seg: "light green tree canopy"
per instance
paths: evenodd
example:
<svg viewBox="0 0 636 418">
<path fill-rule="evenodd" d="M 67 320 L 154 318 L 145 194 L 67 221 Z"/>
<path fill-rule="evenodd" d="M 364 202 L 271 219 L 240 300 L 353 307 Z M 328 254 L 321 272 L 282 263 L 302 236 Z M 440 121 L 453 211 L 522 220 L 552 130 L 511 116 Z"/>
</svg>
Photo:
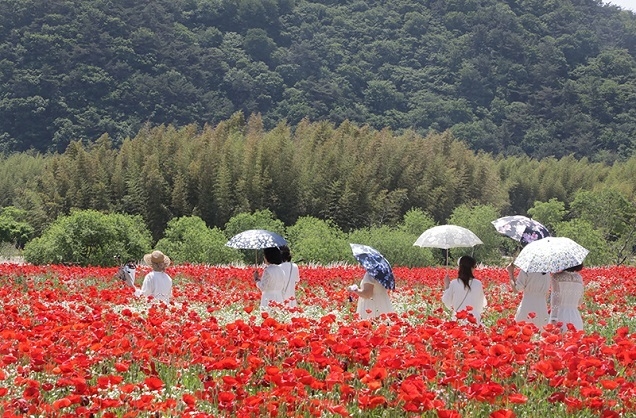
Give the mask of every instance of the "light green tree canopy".
<svg viewBox="0 0 636 418">
<path fill-rule="evenodd" d="M 93 210 L 73 210 L 69 215 L 60 217 L 45 230 L 42 236 L 34 239 L 25 246 L 24 255 L 26 261 L 34 264 L 69 263 L 85 266 L 111 266 L 128 259 L 138 260 L 151 249 L 151 236 L 141 217 L 114 213 L 106 214 Z"/>
</svg>

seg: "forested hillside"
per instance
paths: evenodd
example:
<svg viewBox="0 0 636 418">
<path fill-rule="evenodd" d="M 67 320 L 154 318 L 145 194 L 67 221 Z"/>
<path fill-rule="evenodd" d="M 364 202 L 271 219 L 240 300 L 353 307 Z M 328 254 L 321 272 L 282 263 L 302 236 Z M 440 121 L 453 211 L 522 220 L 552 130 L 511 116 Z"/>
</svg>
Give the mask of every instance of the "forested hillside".
<svg viewBox="0 0 636 418">
<path fill-rule="evenodd" d="M 199 132 L 194 124 L 183 128 L 161 127 L 145 130 L 115 149 L 106 135 L 89 146 L 74 141 L 63 154 L 44 155 L 18 154 L 0 159 L 0 207 L 14 206 L 27 211 L 29 223 L 39 232 L 59 216 L 67 214 L 74 208 L 141 215 L 155 239 L 159 239 L 171 218 L 194 215 L 201 217 L 208 226 L 224 227 L 230 218 L 238 214 L 268 209 L 286 225 L 293 225 L 299 217 L 306 216 L 329 220 L 345 231 L 381 225 L 395 226 L 410 209 L 417 208 L 429 213 L 436 223 L 445 223 L 459 206 L 489 205 L 500 214 L 525 213 L 538 201 L 558 200 L 571 210 L 580 192 L 593 192 L 616 206 L 622 199 L 632 203 L 636 194 L 636 157 L 610 165 L 572 158 L 534 160 L 527 157 L 494 157 L 484 153 L 475 153 L 448 133 L 420 136 L 412 132 L 397 135 L 385 129 L 381 131 L 346 123 L 335 126 L 326 122 L 302 122 L 294 128 L 281 124 L 269 131 L 264 129 L 261 117 L 246 119 L 239 112 L 227 120 Z M 612 192 L 623 197 L 605 198 L 601 191 Z"/>
<path fill-rule="evenodd" d="M 303 118 L 339 124 L 346 120 L 380 129 L 388 126 L 396 133 L 409 128 L 421 134 L 450 130 L 474 150 L 536 157 L 573 155 L 603 162 L 631 156 L 636 148 L 636 16 L 596 0 L 541 1 L 537 0 L 321 0 L 0 0 L 0 144 L 3 151 L 46 150 L 63 152 L 72 140 L 92 142 L 107 132 L 118 146 L 127 137 L 135 137 L 145 124 L 214 125 L 238 111 L 248 114 L 261 113 L 265 129 L 271 129 L 283 120 L 295 127 Z"/>
</svg>

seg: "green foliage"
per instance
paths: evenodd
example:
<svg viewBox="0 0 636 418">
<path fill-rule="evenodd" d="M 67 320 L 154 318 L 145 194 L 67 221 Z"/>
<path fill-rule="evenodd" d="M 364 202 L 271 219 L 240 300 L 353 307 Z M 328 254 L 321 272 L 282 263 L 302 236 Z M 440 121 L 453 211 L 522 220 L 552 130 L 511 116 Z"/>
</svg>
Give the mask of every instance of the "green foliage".
<svg viewBox="0 0 636 418">
<path fill-rule="evenodd" d="M 576 194 L 574 199 L 570 205 L 572 214 L 576 217 L 589 222 L 594 228 L 600 230 L 603 234 L 605 239 L 615 239 L 627 230 L 632 222 L 636 213 L 634 206 L 618 191 L 610 189 L 605 189 L 598 191 L 581 191 Z"/>
<path fill-rule="evenodd" d="M 564 203 L 554 198 L 553 198 L 545 202 L 535 201 L 533 207 L 528 209 L 528 215 L 545 226 L 552 234 L 556 229 L 556 225 L 563 221 L 566 214 L 565 205 Z"/>
<path fill-rule="evenodd" d="M 568 221 L 559 223 L 555 226 L 556 236 L 560 236 L 570 238 L 590 251 L 586 258 L 584 263 L 587 265 L 599 266 L 611 264 L 613 260 L 611 250 L 601 231 L 595 229 L 593 225 L 588 221 L 580 219 L 575 219 Z"/>
<path fill-rule="evenodd" d="M 210 264 L 214 265 L 221 264 L 227 264 L 241 260 L 242 256 L 237 250 L 225 246 L 227 239 L 221 230 L 217 228 L 209 229 L 201 218 L 194 216 L 174 218 L 169 222 L 163 238 L 156 243 L 155 247 L 169 256 L 175 264 L 188 263 Z"/>
<path fill-rule="evenodd" d="M 0 207 L 16 206 L 16 201 L 19 197 L 29 186 L 29 182 L 41 175 L 45 167 L 44 161 L 45 157 L 41 155 L 34 155 L 34 153 L 15 153 L 8 156 L 0 156 Z"/>
<path fill-rule="evenodd" d="M 34 229 L 27 221 L 27 211 L 11 206 L 1 208 L 0 215 L 0 242 L 7 242 L 11 243 L 17 248 L 23 248 L 27 241 L 29 241 L 34 235 Z"/>
<path fill-rule="evenodd" d="M 68 263 L 81 265 L 112 266 L 121 261 L 116 258 L 120 256 L 121 260 L 132 259 L 138 260 L 151 249 L 151 236 L 140 217 L 114 213 L 106 214 L 93 210 L 73 210 L 69 216 L 61 216 L 48 227 L 42 236 L 34 239 L 27 244 L 24 251 L 25 261 L 35 264 L 55 264 Z"/>
<path fill-rule="evenodd" d="M 149 123 L 153 126 L 218 123 L 238 111 L 262 116 L 265 128 L 271 129 L 284 119 L 295 125 L 305 118 L 338 124 L 347 120 L 381 129 L 386 127 L 399 132 L 412 129 L 422 134 L 450 130 L 476 150 L 513 155 L 524 153 L 535 158 L 574 155 L 610 162 L 628 157 L 634 150 L 636 81 L 633 36 L 635 16 L 597 2 L 511 2 L 483 0 L 477 8 L 474 2 L 387 2 L 235 1 L 225 2 L 156 0 L 150 8 L 131 1 L 116 6 L 99 0 L 36 3 L 34 7 L 18 7 L 15 2 L 0 3 L 0 75 L 3 87 L 0 97 L 0 151 L 48 150 L 61 152 L 78 137 L 91 142 L 106 132 L 119 145 Z M 241 211 L 263 207 L 241 207 Z"/>
<path fill-rule="evenodd" d="M 636 241 L 636 208 L 633 203 L 628 201 L 619 191 L 612 189 L 605 189 L 598 191 L 581 191 L 576 194 L 574 201 L 570 204 L 572 214 L 578 219 L 589 222 L 594 229 L 600 233 L 610 248 L 613 263 L 620 264 L 631 258 Z"/>
<path fill-rule="evenodd" d="M 0 173 L 13 174 L 14 190 L 11 181 L 0 182 L 10 204 L 25 214 L 16 221 L 28 223 L 34 230 L 21 229 L 21 236 L 40 236 L 56 218 L 70 214 L 72 209 L 94 209 L 140 216 L 156 242 L 163 238 L 169 221 L 178 217 L 198 216 L 211 228 L 222 228 L 226 239 L 246 229 L 263 228 L 281 233 L 301 217 L 325 219 L 342 231 L 368 230 L 385 226 L 418 235 L 432 225 L 445 222 L 458 207 L 488 206 L 498 213 L 527 213 L 554 231 L 555 225 L 565 219 L 585 219 L 601 230 L 609 243 L 614 264 L 630 262 L 635 237 L 632 202 L 635 196 L 636 157 L 609 165 L 571 158 L 536 160 L 474 153 L 449 133 L 421 136 L 413 132 L 399 134 L 346 122 L 336 126 L 326 122 L 312 123 L 305 120 L 294 128 L 282 123 L 270 131 L 265 130 L 262 118 L 255 116 L 246 119 L 239 111 L 228 121 L 201 129 L 193 125 L 178 129 L 172 126 L 145 129 L 116 149 L 107 135 L 92 143 L 72 142 L 64 153 L 30 158 L 13 156 L 0 160 Z M 512 240 L 505 239 L 498 248 L 506 255 L 514 251 Z M 495 233 L 490 224 L 491 219 L 484 219 L 487 233 Z M 245 253 L 245 261 L 254 262 L 254 253 Z M 11 169 L 15 163 L 25 163 L 25 168 Z M 432 255 L 442 261 L 441 252 L 433 250 Z M 477 255 L 487 246 L 476 246 Z"/>
<path fill-rule="evenodd" d="M 428 214 L 420 209 L 414 208 L 416 209 L 411 209 L 404 214 L 403 220 L 399 227 L 403 232 L 413 235 L 417 238 L 426 230 L 434 226 L 435 226 L 435 220 Z"/>
<path fill-rule="evenodd" d="M 471 206 L 463 205 L 456 208 L 447 223 L 462 226 L 467 228 L 477 235 L 483 243 L 472 248 L 461 248 L 451 249 L 452 260 L 464 255 L 473 255 L 479 263 L 497 265 L 502 262 L 502 255 L 500 249 L 507 238 L 498 233 L 491 222 L 499 217 L 499 213 L 493 206 L 485 205 Z"/>
<path fill-rule="evenodd" d="M 250 213 L 240 213 L 232 217 L 225 225 L 224 232 L 227 239 L 241 232 L 252 229 L 262 229 L 284 235 L 285 225 L 280 220 L 276 219 L 273 213 L 269 209 L 259 210 Z"/>
<path fill-rule="evenodd" d="M 287 238 L 295 260 L 301 260 L 306 263 L 318 263 L 325 264 L 347 260 L 351 260 L 352 256 L 350 247 L 345 233 L 332 222 L 307 216 L 299 218 L 295 224 L 286 228 Z"/>
</svg>

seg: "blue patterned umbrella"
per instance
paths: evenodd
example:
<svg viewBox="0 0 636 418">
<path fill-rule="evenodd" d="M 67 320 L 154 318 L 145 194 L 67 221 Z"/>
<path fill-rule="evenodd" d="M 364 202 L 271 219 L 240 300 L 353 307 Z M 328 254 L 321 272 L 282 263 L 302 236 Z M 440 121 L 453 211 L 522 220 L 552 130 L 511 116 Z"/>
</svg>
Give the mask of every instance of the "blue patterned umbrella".
<svg viewBox="0 0 636 418">
<path fill-rule="evenodd" d="M 524 246 L 534 241 L 551 236 L 546 227 L 540 223 L 530 218 L 519 215 L 513 215 L 499 218 L 491 222 L 497 231 L 519 242 Z"/>
<path fill-rule="evenodd" d="M 371 276 L 372 276 L 387 289 L 391 290 L 395 290 L 395 278 L 390 265 L 384 256 L 372 247 L 360 244 L 351 243 L 350 245 L 354 256 Z"/>
<path fill-rule="evenodd" d="M 270 231 L 258 229 L 244 231 L 232 237 L 225 245 L 232 248 L 241 249 L 260 249 L 274 247 L 279 247 L 287 244 L 287 241 L 283 237 L 276 233 Z"/>
</svg>

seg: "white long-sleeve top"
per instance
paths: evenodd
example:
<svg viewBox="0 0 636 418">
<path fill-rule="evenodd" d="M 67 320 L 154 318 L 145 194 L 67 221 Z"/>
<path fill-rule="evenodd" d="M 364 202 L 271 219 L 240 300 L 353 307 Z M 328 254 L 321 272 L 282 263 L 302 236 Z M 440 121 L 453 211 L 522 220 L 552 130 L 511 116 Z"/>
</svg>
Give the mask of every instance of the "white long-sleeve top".
<svg viewBox="0 0 636 418">
<path fill-rule="evenodd" d="M 461 280 L 455 279 L 450 282 L 449 287 L 443 292 L 442 301 L 447 308 L 453 310 L 453 319 L 456 319 L 456 313 L 465 309 L 469 306 L 473 307 L 470 313 L 474 314 L 477 324 L 481 324 L 481 315 L 484 309 L 487 305 L 487 301 L 484 294 L 482 283 L 480 280 L 474 278 L 469 281 L 470 289 L 466 288 Z"/>
<path fill-rule="evenodd" d="M 567 324 L 571 322 L 577 330 L 583 330 L 583 321 L 578 307 L 583 302 L 584 290 L 584 286 L 582 276 L 575 272 L 569 272 L 566 271 L 552 274 L 551 287 L 552 285 L 551 296 L 551 307 L 550 318 L 552 322 L 562 323 L 562 331 L 567 330 Z"/>
<path fill-rule="evenodd" d="M 523 297 L 516 314 L 515 321 L 525 321 L 534 323 L 539 329 L 548 323 L 549 317 L 547 305 L 547 297 L 550 290 L 550 275 L 546 273 L 528 273 L 521 270 L 516 279 L 515 286 L 515 290 L 519 292 L 523 292 Z"/>
<path fill-rule="evenodd" d="M 286 281 L 285 286 L 283 289 L 283 299 L 285 303 L 288 307 L 297 307 L 296 294 L 296 286 L 300 280 L 298 267 L 295 263 L 291 262 L 284 262 L 280 264 L 280 267 L 283 271 L 285 275 Z"/>
<path fill-rule="evenodd" d="M 172 296 L 172 280 L 170 276 L 164 272 L 152 271 L 144 277 L 141 290 L 137 291 L 135 295 L 140 296 L 153 297 L 154 300 L 168 302 Z"/>
<path fill-rule="evenodd" d="M 270 301 L 272 301 L 283 304 L 283 289 L 286 282 L 286 278 L 284 272 L 280 266 L 281 265 L 268 264 L 264 269 L 260 280 L 256 282 L 257 287 L 261 290 L 262 293 L 260 305 L 261 309 L 268 309 Z"/>
</svg>

